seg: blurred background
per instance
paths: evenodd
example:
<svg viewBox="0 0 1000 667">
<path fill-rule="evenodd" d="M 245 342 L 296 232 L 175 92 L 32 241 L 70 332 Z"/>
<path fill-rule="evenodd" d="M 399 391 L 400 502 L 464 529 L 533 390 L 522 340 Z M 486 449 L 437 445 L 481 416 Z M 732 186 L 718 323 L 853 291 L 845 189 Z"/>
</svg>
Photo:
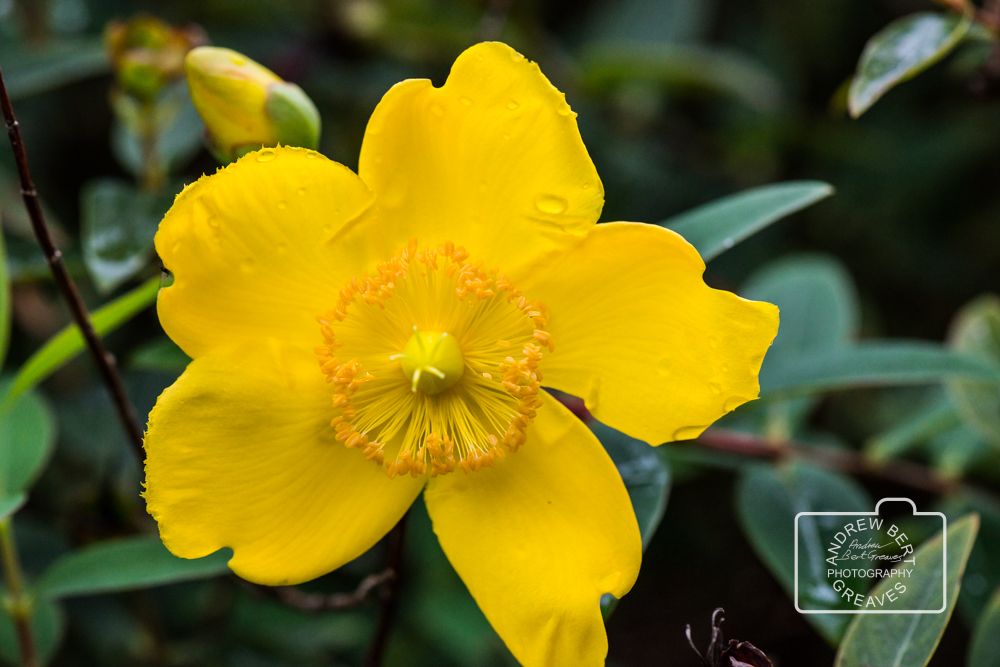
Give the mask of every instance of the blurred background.
<svg viewBox="0 0 1000 667">
<path fill-rule="evenodd" d="M 995 316 L 995 303 L 980 297 L 1000 289 L 1000 77 L 989 42 L 963 44 L 949 58 L 888 95 L 857 121 L 846 113 L 846 88 L 867 40 L 890 22 L 911 12 L 944 10 L 920 0 L 747 0 L 457 0 L 218 0 L 138 2 L 119 0 L 0 0 L 0 60 L 21 122 L 39 191 L 68 265 L 94 309 L 160 273 L 150 245 L 156 223 L 181 185 L 217 168 L 182 86 L 158 89 L 154 112 L 105 44 L 110 24 L 144 14 L 164 20 L 180 44 L 206 42 L 239 50 L 304 88 L 323 114 L 322 153 L 355 169 L 367 117 L 388 86 L 407 77 L 443 79 L 458 52 L 482 39 L 502 39 L 538 63 L 571 104 L 608 195 L 602 219 L 657 222 L 722 196 L 780 181 L 812 178 L 832 185 L 836 194 L 749 239 L 711 263 L 706 279 L 714 286 L 780 303 L 785 327 L 774 354 L 805 354 L 812 340 L 922 339 L 951 349 L 959 345 L 961 317 Z M 831 664 L 838 631 L 826 635 L 796 612 L 751 513 L 763 475 L 789 472 L 765 461 L 679 445 L 656 450 L 647 484 L 655 515 L 640 581 L 609 617 L 610 665 L 699 665 L 683 634 L 689 622 L 700 648 L 708 642 L 712 609 L 725 607 L 727 635 L 753 642 L 780 665 Z M 916 465 L 934 481 L 914 488 L 891 475 L 830 473 L 860 499 L 906 494 L 924 508 L 979 512 L 983 522 L 958 608 L 931 665 L 963 665 L 973 629 L 1000 581 L 1000 507 L 997 503 L 998 451 L 990 426 L 969 415 L 946 382 L 903 387 L 864 387 L 762 403 L 737 411 L 722 427 L 768 438 Z M 293 609 L 221 575 L 137 590 L 65 592 L 39 604 L 38 637 L 43 655 L 55 665 L 359 665 L 374 627 L 378 604 L 319 614 Z M 31 581 L 75 549 L 151 529 L 139 496 L 141 473 L 88 358 L 83 356 L 57 370 L 30 395 L 29 426 L 55 444 L 14 523 L 22 565 Z M 391 665 L 508 665 L 512 660 L 446 563 L 419 502 L 409 521 L 399 612 L 385 662 Z M 12 286 L 13 335 L 4 370 L 8 377 L 69 321 L 22 210 L 11 153 L 0 148 L 0 207 Z M 164 340 L 152 309 L 145 309 L 108 337 L 143 419 L 158 393 L 183 370 L 184 357 Z M 382 563 L 382 546 L 343 569 L 304 588 L 316 591 L 349 590 Z M 18 664 L 13 629 L 0 624 L 0 659 Z M 595 424 L 609 448 L 635 444 Z M 157 136 L 154 167 L 143 138 L 151 123 Z"/>
</svg>

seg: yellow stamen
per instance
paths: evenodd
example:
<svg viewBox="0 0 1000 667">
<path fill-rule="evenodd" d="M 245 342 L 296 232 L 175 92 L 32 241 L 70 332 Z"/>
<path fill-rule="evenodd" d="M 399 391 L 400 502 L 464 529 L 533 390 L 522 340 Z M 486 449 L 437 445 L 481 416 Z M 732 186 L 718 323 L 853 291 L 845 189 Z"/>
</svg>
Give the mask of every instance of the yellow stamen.
<svg viewBox="0 0 1000 667">
<path fill-rule="evenodd" d="M 544 308 L 518 292 L 507 279 L 469 262 L 466 251 L 449 243 L 435 249 L 420 249 L 412 242 L 401 254 L 377 266 L 373 274 L 352 280 L 341 292 L 337 305 L 319 320 L 325 343 L 316 349 L 321 368 L 332 386 L 335 415 L 331 423 L 337 440 L 364 453 L 367 458 L 383 466 L 389 475 L 443 475 L 458 468 L 470 472 L 496 463 L 525 443 L 527 427 L 541 403 L 539 365 L 544 351 L 553 349 L 545 324 Z"/>
</svg>

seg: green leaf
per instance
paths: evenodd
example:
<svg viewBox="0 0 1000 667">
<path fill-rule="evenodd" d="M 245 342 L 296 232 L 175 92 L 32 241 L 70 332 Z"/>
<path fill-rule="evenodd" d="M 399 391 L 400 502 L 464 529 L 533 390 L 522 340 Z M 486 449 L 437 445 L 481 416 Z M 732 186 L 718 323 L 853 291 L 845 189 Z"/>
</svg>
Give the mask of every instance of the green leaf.
<svg viewBox="0 0 1000 667">
<path fill-rule="evenodd" d="M 979 619 L 973 631 L 969 650 L 968 667 L 1000 667 L 1000 644 L 997 640 L 1000 635 L 1000 589 L 997 589 L 984 612 Z"/>
<path fill-rule="evenodd" d="M 737 489 L 737 513 L 743 530 L 758 556 L 791 597 L 794 591 L 795 515 L 800 512 L 836 511 L 841 512 L 869 512 L 872 504 L 865 491 L 850 478 L 798 462 L 784 465 L 752 467 L 741 479 Z M 810 590 L 825 590 L 824 567 L 825 546 L 820 536 L 826 532 L 826 521 L 836 521 L 836 517 L 808 516 L 800 519 L 800 539 L 803 543 L 800 577 L 800 595 L 808 601 Z M 848 618 L 843 615 L 811 614 L 804 616 L 829 643 L 835 644 L 846 629 Z M 824 603 L 828 608 L 846 607 L 846 603 L 824 599 L 814 600 L 813 609 Z M 807 584 L 814 581 L 821 585 L 813 587 Z"/>
<path fill-rule="evenodd" d="M 770 71 L 743 54 L 718 48 L 660 42 L 640 42 L 624 40 L 600 44 L 585 51 L 580 60 L 584 85 L 595 90 L 611 89 L 623 84 L 634 85 L 638 82 L 657 85 L 667 89 L 704 92 L 733 97 L 758 110 L 773 110 L 780 106 L 783 95 L 780 84 Z"/>
<path fill-rule="evenodd" d="M 67 327 L 51 338 L 22 365 L 15 376 L 10 388 L 0 403 L 0 410 L 8 406 L 11 402 L 46 378 L 85 348 L 85 340 L 75 324 Z M 133 317 L 154 302 L 160 286 L 160 277 L 154 277 L 90 314 L 92 323 L 98 335 L 105 335 Z"/>
<path fill-rule="evenodd" d="M 590 425 L 594 433 L 602 443 L 615 464 L 624 482 L 634 509 L 641 533 L 643 549 L 647 547 L 664 514 L 670 487 L 670 472 L 665 461 L 656 449 L 641 441 L 634 439 L 599 422 L 595 422 Z"/>
<path fill-rule="evenodd" d="M 192 361 L 175 343 L 164 337 L 152 341 L 138 348 L 132 355 L 130 361 L 130 367 L 134 369 L 173 372 L 180 372 Z"/>
<path fill-rule="evenodd" d="M 922 72 L 948 54 L 962 39 L 968 31 L 971 24 L 971 17 L 967 15 L 944 14 L 925 12 L 905 17 L 891 23 L 869 40 L 861 56 L 856 74 L 851 82 L 848 95 L 848 105 L 851 116 L 857 118 L 892 88 Z"/>
<path fill-rule="evenodd" d="M 949 337 L 951 347 L 958 351 L 1000 366 L 1000 298 L 991 295 L 977 299 L 963 308 L 954 321 Z M 995 448 L 1000 449 L 1000 385 L 957 379 L 946 383 L 949 393 L 966 422 L 977 431 Z"/>
<path fill-rule="evenodd" d="M 903 420 L 889 429 L 870 439 L 865 446 L 866 455 L 874 461 L 882 462 L 899 456 L 913 447 L 957 426 L 960 420 L 953 405 L 948 400 L 940 400 L 919 410 L 910 412 Z"/>
<path fill-rule="evenodd" d="M 2 228 L 0 230 L 0 366 L 2 366 L 9 348 L 11 324 L 11 298 L 7 256 Z"/>
<path fill-rule="evenodd" d="M 137 589 L 210 577 L 225 573 L 230 555 L 223 551 L 203 558 L 191 560 L 178 558 L 169 553 L 156 536 L 141 536 L 94 544 L 60 558 L 39 578 L 36 588 L 39 595 L 53 599 Z"/>
<path fill-rule="evenodd" d="M 748 298 L 774 303 L 780 308 L 781 322 L 776 339 L 767 354 L 761 372 L 762 383 L 766 386 L 771 378 L 773 368 L 786 364 L 795 365 L 799 360 L 846 346 L 859 328 L 860 312 L 856 290 L 848 274 L 838 262 L 827 257 L 803 255 L 791 257 L 771 263 L 750 278 L 740 292 Z M 760 416 L 755 430 L 787 438 L 798 432 L 817 399 L 805 398 L 764 401 L 748 405 L 739 413 L 749 418 Z"/>
<path fill-rule="evenodd" d="M 3 521 L 16 512 L 23 506 L 27 499 L 25 493 L 20 493 L 0 498 L 0 521 Z"/>
<path fill-rule="evenodd" d="M 157 195 L 144 192 L 125 182 L 110 180 L 98 180 L 90 183 L 83 189 L 81 203 L 81 234 L 84 261 L 99 290 L 107 293 L 144 268 L 152 254 L 153 240 L 159 221 L 170 205 L 171 197 L 164 195 Z"/>
<path fill-rule="evenodd" d="M 893 341 L 868 342 L 856 346 L 837 349 L 802 358 L 793 363 L 772 364 L 761 383 L 763 396 L 771 398 L 800 394 L 807 394 L 863 386 L 926 384 L 954 378 L 972 379 L 1000 386 L 1000 367 L 930 343 L 893 340 Z"/>
<path fill-rule="evenodd" d="M 817 181 L 797 181 L 759 187 L 714 201 L 666 220 L 660 224 L 678 233 L 695 246 L 705 261 L 710 261 L 735 245 L 775 222 L 832 195 L 834 189 L 828 184 Z"/>
<path fill-rule="evenodd" d="M 969 490 L 962 490 L 944 499 L 939 508 L 951 521 L 971 513 L 977 514 L 980 518 L 979 537 L 967 564 L 963 585 L 962 594 L 958 601 L 958 607 L 964 618 L 971 625 L 985 609 L 994 590 L 1000 586 L 1000 502 L 993 495 Z"/>
<path fill-rule="evenodd" d="M 48 664 L 54 656 L 64 632 L 65 620 L 61 609 L 54 601 L 36 598 L 33 602 L 33 610 L 31 624 L 32 632 L 41 665 Z M 6 665 L 22 665 L 16 631 L 10 615 L 5 613 L 0 613 L 0 658 Z"/>
<path fill-rule="evenodd" d="M 101 37 L 86 40 L 50 39 L 41 48 L 11 41 L 0 48 L 0 61 L 4 66 L 4 76 L 12 99 L 38 94 L 72 82 L 102 73 L 110 67 Z"/>
<path fill-rule="evenodd" d="M 854 617 L 842 642 L 836 658 L 835 667 L 922 667 L 930 661 L 954 609 L 960 590 L 962 576 L 979 527 L 979 517 L 973 513 L 953 523 L 947 530 L 947 569 L 944 565 L 942 534 L 930 539 L 915 552 L 914 557 L 920 565 L 906 582 L 907 594 L 887 603 L 885 608 L 914 608 L 913 599 L 932 600 L 940 594 L 943 571 L 947 588 L 947 607 L 943 613 L 929 614 L 862 614 Z M 879 596 L 892 587 L 897 580 L 883 578 L 870 595 Z"/>
<path fill-rule="evenodd" d="M 0 499 L 14 497 L 27 491 L 49 459 L 54 444 L 56 428 L 52 413 L 42 399 L 33 393 L 27 393 L 6 404 L 4 409 L 0 409 Z M 10 383 L 5 381 L 0 386 L 5 388 Z"/>
</svg>

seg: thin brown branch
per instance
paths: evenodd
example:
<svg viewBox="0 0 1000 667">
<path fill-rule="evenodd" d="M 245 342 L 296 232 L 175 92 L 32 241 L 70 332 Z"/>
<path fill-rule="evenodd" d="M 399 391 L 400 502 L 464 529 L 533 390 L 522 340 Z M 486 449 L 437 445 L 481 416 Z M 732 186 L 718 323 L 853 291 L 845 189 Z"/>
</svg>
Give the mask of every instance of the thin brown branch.
<svg viewBox="0 0 1000 667">
<path fill-rule="evenodd" d="M 823 449 L 787 442 L 776 443 L 754 435 L 721 429 L 708 429 L 698 440 L 699 446 L 715 451 L 739 456 L 769 460 L 802 459 L 826 468 L 855 475 L 869 477 L 939 495 L 945 494 L 958 488 L 958 483 L 941 475 L 932 469 L 913 462 L 897 460 L 886 462 L 875 461 L 858 452 L 847 450 Z"/>
<path fill-rule="evenodd" d="M 366 576 L 353 591 L 345 593 L 341 592 L 329 594 L 305 592 L 294 587 L 279 587 L 253 586 L 254 590 L 278 601 L 285 605 L 298 610 L 312 613 L 328 611 L 342 611 L 356 608 L 370 601 L 379 591 L 383 591 L 396 578 L 396 572 L 390 568 Z"/>
<path fill-rule="evenodd" d="M 365 667 L 381 667 L 395 618 L 398 605 L 399 589 L 402 582 L 405 529 L 407 516 L 404 515 L 386 538 L 387 543 L 386 570 L 394 573 L 392 579 L 383 591 L 378 622 L 364 662 Z"/>
<path fill-rule="evenodd" d="M 24 588 L 23 577 L 13 533 L 13 527 L 9 517 L 0 521 L 0 558 L 3 564 L 8 600 L 4 601 L 15 628 L 22 667 L 38 667 L 39 664 L 31 624 L 31 602 Z"/>
<path fill-rule="evenodd" d="M 13 110 L 1 69 L 0 70 L 0 104 L 19 174 L 21 195 L 36 238 L 45 256 L 54 280 L 83 336 L 117 411 L 120 421 L 136 451 L 140 461 L 144 458 L 142 444 L 143 436 L 133 408 L 127 396 L 113 356 L 108 352 L 93 326 L 87 309 L 73 280 L 63 262 L 61 252 L 56 246 L 49 231 L 31 173 L 20 127 Z"/>
</svg>

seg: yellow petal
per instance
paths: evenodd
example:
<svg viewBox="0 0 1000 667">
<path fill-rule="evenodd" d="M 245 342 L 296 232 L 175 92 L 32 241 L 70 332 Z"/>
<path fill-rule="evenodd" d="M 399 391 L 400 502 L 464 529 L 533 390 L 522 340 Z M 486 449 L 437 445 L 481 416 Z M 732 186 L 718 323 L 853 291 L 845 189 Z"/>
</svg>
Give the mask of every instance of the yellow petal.
<svg viewBox="0 0 1000 667">
<path fill-rule="evenodd" d="M 706 266 L 694 248 L 677 234 L 657 226 L 634 223 L 598 224 L 582 243 L 522 286 L 525 293 L 549 306 L 549 328 L 556 349 L 542 360 L 543 384 L 580 396 L 597 418 L 615 428 L 653 444 L 694 438 L 719 417 L 759 395 L 758 374 L 765 353 L 777 333 L 778 311 L 772 304 L 745 300 L 729 292 L 709 288 L 701 277 Z"/>
<path fill-rule="evenodd" d="M 388 242 L 416 238 L 431 245 L 450 240 L 466 248 L 474 259 L 509 273 L 568 242 L 567 235 L 583 235 L 598 219 L 603 203 L 603 187 L 581 139 L 574 114 L 562 94 L 544 76 L 536 65 L 502 43 L 481 43 L 459 55 L 444 86 L 436 88 L 427 80 L 405 80 L 388 91 L 372 115 L 361 150 L 359 175 L 377 193 L 380 225 Z"/>
<path fill-rule="evenodd" d="M 528 667 L 603 665 L 608 645 L 598 602 L 604 592 L 621 597 L 633 586 L 641 562 L 641 543 L 632 505 L 616 468 L 589 429 L 549 395 L 529 429 L 527 444 L 494 467 L 469 474 L 455 473 L 431 479 L 424 495 L 435 531 L 448 558 L 499 635 L 520 662 Z"/>
<path fill-rule="evenodd" d="M 331 395 L 311 354 L 272 343 L 216 350 L 193 361 L 176 383 L 163 392 L 151 413 L 146 439 L 146 506 L 159 524 L 161 538 L 170 551 L 181 558 L 198 558 L 227 546 L 235 550 L 229 566 L 244 579 L 271 585 L 299 583 L 329 572 L 365 552 L 398 521 L 421 489 L 422 481 L 406 477 L 391 479 L 357 450 L 349 450 L 335 440 L 330 426 Z"/>
<path fill-rule="evenodd" d="M 160 291 L 158 314 L 166 332 L 192 358 L 216 347 L 271 336 L 311 347 L 321 341 L 316 317 L 333 306 L 344 281 L 361 270 L 362 252 L 350 252 L 340 238 L 334 238 L 368 209 L 372 194 L 351 170 L 309 150 L 277 147 L 252 153 L 213 175 L 203 177 L 179 195 L 161 223 L 154 242 L 165 267 L 175 275 L 173 285 Z"/>
</svg>

